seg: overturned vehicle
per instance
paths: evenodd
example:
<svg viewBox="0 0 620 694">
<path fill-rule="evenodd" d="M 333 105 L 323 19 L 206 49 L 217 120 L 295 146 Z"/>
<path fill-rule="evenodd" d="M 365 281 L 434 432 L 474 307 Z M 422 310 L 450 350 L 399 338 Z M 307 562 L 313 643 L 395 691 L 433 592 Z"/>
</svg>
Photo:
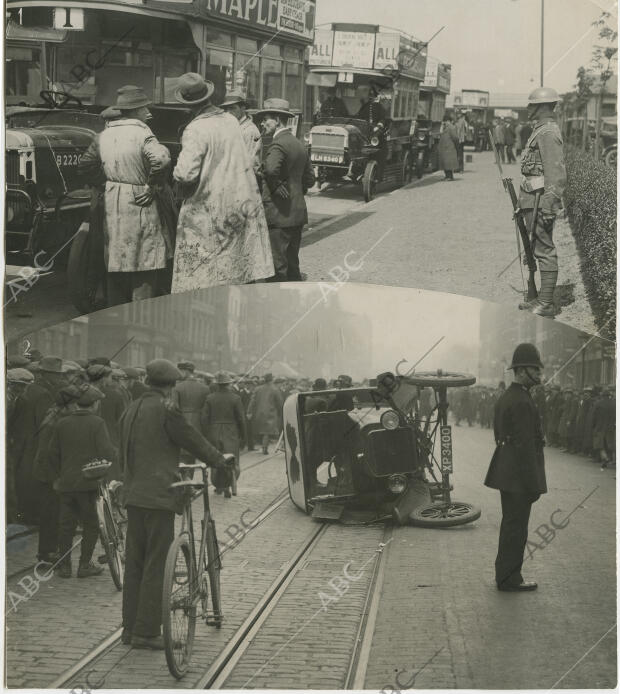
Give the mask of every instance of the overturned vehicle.
<svg viewBox="0 0 620 694">
<path fill-rule="evenodd" d="M 396 377 L 393 373 L 381 374 L 369 387 L 351 388 L 292 394 L 286 401 L 283 410 L 284 438 L 290 498 L 296 506 L 314 518 L 325 520 L 361 519 L 371 522 L 392 518 L 396 523 L 432 527 L 448 527 L 471 522 L 480 517 L 480 510 L 468 503 L 451 499 L 452 435 L 448 420 L 447 388 L 474 384 L 475 376 L 438 372 Z"/>
</svg>

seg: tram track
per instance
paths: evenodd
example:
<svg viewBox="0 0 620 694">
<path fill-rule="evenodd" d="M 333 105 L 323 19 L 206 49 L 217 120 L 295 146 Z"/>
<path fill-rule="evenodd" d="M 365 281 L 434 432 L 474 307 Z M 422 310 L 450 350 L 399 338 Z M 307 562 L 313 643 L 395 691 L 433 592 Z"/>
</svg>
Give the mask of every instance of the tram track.
<svg viewBox="0 0 620 694">
<path fill-rule="evenodd" d="M 82 657 L 79 661 L 59 675 L 55 680 L 45 687 L 50 689 L 65 688 L 77 679 L 82 683 L 83 689 L 87 687 L 94 688 L 93 683 L 89 683 L 89 674 L 93 672 L 92 666 L 118 645 L 121 641 L 122 627 L 118 627 L 107 635 L 101 642 Z M 261 525 L 288 500 L 288 487 L 280 491 L 276 497 L 260 512 L 256 518 L 245 526 L 245 536 L 250 533 Z M 226 545 L 220 550 L 220 556 L 234 549 L 239 543 L 234 541 L 232 544 Z M 268 460 L 265 459 L 244 468 L 243 472 Z M 122 654 L 115 663 L 118 664 L 127 656 L 130 650 Z"/>
</svg>

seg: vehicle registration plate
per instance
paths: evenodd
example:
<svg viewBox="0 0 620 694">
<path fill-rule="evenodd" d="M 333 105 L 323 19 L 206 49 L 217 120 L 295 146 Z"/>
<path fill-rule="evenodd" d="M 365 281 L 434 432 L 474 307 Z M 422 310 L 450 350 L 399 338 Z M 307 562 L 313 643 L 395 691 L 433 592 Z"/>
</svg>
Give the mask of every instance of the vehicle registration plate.
<svg viewBox="0 0 620 694">
<path fill-rule="evenodd" d="M 329 154 L 321 153 L 312 153 L 312 161 L 321 161 L 331 163 L 342 163 L 343 159 L 342 155 Z"/>
<path fill-rule="evenodd" d="M 441 463 L 442 473 L 453 473 L 452 448 L 452 441 L 451 426 L 441 426 L 440 429 Z"/>
</svg>

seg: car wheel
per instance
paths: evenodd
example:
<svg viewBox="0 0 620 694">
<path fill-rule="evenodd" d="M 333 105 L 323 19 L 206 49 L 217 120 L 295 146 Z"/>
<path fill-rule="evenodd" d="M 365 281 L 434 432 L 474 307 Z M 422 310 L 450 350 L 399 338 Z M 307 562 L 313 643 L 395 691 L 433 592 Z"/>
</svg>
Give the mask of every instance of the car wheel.
<svg viewBox="0 0 620 694">
<path fill-rule="evenodd" d="M 366 164 L 366 166 L 362 181 L 362 185 L 365 202 L 370 202 L 374 198 L 377 179 L 378 166 L 376 161 L 372 160 Z"/>
<path fill-rule="evenodd" d="M 67 267 L 67 280 L 69 296 L 71 301 L 80 314 L 90 313 L 102 307 L 99 301 L 105 279 L 105 269 L 103 265 L 103 257 L 97 258 L 92 245 L 94 241 L 89 233 L 89 223 L 83 223 L 72 242 Z"/>
<path fill-rule="evenodd" d="M 604 158 L 604 163 L 608 166 L 614 169 L 617 167 L 617 150 L 618 149 L 614 148 L 607 152 Z"/>
<path fill-rule="evenodd" d="M 409 376 L 403 376 L 402 378 L 405 383 L 422 387 L 462 387 L 472 385 L 477 381 L 474 375 L 446 372 L 439 370 L 435 372 L 423 372 Z"/>
<path fill-rule="evenodd" d="M 480 509 L 466 502 L 452 501 L 448 503 L 444 502 L 438 502 L 422 507 L 416 509 L 409 514 L 409 523 L 414 526 L 431 528 L 440 527 L 452 527 L 465 524 L 477 520 L 481 515 Z"/>
</svg>

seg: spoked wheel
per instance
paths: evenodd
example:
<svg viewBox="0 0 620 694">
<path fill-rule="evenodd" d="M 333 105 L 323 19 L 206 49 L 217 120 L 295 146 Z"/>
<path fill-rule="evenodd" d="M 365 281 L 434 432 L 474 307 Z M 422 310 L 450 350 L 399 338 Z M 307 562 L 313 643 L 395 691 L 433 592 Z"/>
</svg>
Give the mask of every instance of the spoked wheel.
<svg viewBox="0 0 620 694">
<path fill-rule="evenodd" d="M 377 183 L 378 165 L 376 161 L 372 160 L 367 163 L 363 177 L 362 183 L 364 198 L 367 203 L 373 200 Z"/>
<path fill-rule="evenodd" d="M 174 540 L 168 552 L 165 568 L 163 591 L 162 618 L 165 653 L 169 671 L 175 678 L 180 679 L 187 673 L 190 664 L 196 624 L 197 607 L 195 598 L 196 582 L 188 538 L 183 535 Z"/>
<path fill-rule="evenodd" d="M 207 619 L 207 624 L 220 628 L 222 624 L 223 618 L 221 603 L 220 574 L 221 568 L 221 561 L 217 544 L 214 521 L 210 520 L 208 525 L 206 539 L 206 549 L 207 569 L 211 591 L 211 600 L 213 613 L 211 617 Z"/>
<path fill-rule="evenodd" d="M 446 372 L 439 370 L 435 372 L 427 372 L 414 374 L 411 376 L 404 376 L 403 379 L 405 383 L 422 387 L 462 387 L 472 385 L 477 381 L 474 375 Z"/>
<path fill-rule="evenodd" d="M 101 542 L 104 546 L 112 578 L 117 590 L 121 591 L 123 586 L 124 568 L 124 537 L 121 531 L 113 520 L 112 510 L 106 501 L 101 500 L 102 516 L 102 521 L 100 527 Z"/>
<path fill-rule="evenodd" d="M 401 185 L 403 186 L 407 185 L 411 182 L 413 177 L 412 164 L 412 156 L 410 151 L 406 151 L 403 160 L 402 164 L 401 177 Z"/>
<path fill-rule="evenodd" d="M 452 527 L 468 523 L 477 520 L 481 515 L 481 510 L 474 506 L 468 503 L 455 501 L 449 502 L 439 502 L 413 510 L 409 516 L 409 521 L 411 525 L 430 528 L 439 527 Z"/>
</svg>

